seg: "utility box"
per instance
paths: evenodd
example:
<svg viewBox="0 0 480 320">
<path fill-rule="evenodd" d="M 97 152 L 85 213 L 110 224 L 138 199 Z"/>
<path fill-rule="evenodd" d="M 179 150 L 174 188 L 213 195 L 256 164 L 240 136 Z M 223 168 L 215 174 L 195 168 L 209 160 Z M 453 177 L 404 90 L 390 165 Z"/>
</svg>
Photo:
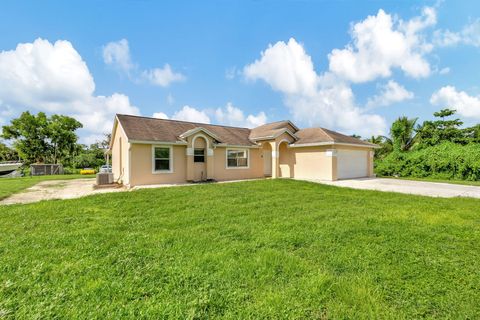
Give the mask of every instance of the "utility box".
<svg viewBox="0 0 480 320">
<path fill-rule="evenodd" d="M 97 173 L 96 176 L 96 183 L 98 186 L 107 185 L 113 184 L 114 180 L 113 177 L 113 173 Z"/>
</svg>

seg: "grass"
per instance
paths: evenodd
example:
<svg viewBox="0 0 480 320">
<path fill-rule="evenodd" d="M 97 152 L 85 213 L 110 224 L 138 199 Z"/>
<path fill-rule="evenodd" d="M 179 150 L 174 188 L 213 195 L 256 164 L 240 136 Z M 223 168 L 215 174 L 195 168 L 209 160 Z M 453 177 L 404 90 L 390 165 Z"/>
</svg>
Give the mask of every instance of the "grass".
<svg viewBox="0 0 480 320">
<path fill-rule="evenodd" d="M 12 178 L 0 178 L 0 200 L 4 199 L 15 193 L 21 192 L 22 191 L 42 181 L 53 180 L 66 180 L 82 178 L 91 178 L 95 175 L 85 175 L 73 174 L 71 175 L 58 175 L 36 176 L 32 176 Z"/>
<path fill-rule="evenodd" d="M 45 201 L 34 204 L 0 207 L 0 314 L 7 318 L 114 318 L 267 319 L 345 319 L 480 318 L 480 200 L 464 198 L 442 199 L 334 187 L 299 181 L 279 179 L 236 183 L 153 189 L 98 195 L 72 200 Z"/>
<path fill-rule="evenodd" d="M 475 186 L 480 186 L 480 181 L 476 181 L 456 180 L 450 180 L 431 178 L 424 178 L 404 177 L 385 177 L 383 178 L 399 179 L 403 180 L 422 181 L 428 182 L 445 183 Z"/>
</svg>

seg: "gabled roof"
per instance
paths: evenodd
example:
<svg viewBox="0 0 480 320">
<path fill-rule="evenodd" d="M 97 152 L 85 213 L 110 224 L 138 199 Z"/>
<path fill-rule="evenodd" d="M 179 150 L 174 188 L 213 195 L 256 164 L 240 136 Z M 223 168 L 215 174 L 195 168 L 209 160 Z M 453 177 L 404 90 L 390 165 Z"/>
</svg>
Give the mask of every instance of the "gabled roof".
<svg viewBox="0 0 480 320">
<path fill-rule="evenodd" d="M 221 141 L 221 140 L 217 135 L 210 131 L 202 127 L 195 127 L 197 128 L 191 129 L 183 133 L 179 136 L 180 138 L 184 139 L 199 132 L 202 132 L 206 134 L 217 141 Z"/>
<path fill-rule="evenodd" d="M 289 134 L 294 138 L 297 139 L 295 133 L 299 130 L 294 124 L 287 120 L 280 121 L 269 123 L 263 125 L 252 129 L 251 130 L 249 138 L 254 141 L 259 140 L 271 139 L 275 138 L 286 131 Z"/>
<path fill-rule="evenodd" d="M 256 142 L 267 139 L 273 139 L 286 132 L 292 136 L 296 141 L 290 146 L 298 147 L 312 145 L 321 145 L 338 144 L 355 145 L 369 147 L 377 147 L 376 145 L 333 131 L 322 128 L 316 128 L 298 129 L 294 124 L 287 120 L 270 123 L 251 129 L 245 128 L 199 123 L 174 120 L 152 118 L 137 116 L 117 114 L 116 118 L 121 125 L 127 137 L 130 142 L 147 142 L 176 143 L 185 144 L 186 138 L 190 135 L 199 132 L 204 132 L 214 138 L 217 144 L 221 145 L 253 147 L 258 146 Z"/>
</svg>

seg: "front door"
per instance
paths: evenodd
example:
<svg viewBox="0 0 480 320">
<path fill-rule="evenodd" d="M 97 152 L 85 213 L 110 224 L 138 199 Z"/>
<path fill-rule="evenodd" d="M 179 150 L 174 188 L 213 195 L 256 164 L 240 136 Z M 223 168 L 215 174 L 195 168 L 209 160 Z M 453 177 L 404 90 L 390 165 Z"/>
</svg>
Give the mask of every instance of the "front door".
<svg viewBox="0 0 480 320">
<path fill-rule="evenodd" d="M 203 181 L 207 180 L 207 175 L 205 157 L 205 148 L 195 148 L 194 151 L 194 181 Z"/>
</svg>

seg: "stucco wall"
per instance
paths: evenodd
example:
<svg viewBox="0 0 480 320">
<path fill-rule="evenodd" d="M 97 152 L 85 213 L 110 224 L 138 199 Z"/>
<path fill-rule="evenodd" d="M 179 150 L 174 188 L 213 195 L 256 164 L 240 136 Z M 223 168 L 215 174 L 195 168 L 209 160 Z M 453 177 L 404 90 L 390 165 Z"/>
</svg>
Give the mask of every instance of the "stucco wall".
<svg viewBox="0 0 480 320">
<path fill-rule="evenodd" d="M 186 182 L 186 146 L 172 146 L 173 158 L 173 172 L 169 173 L 153 173 L 153 164 L 152 145 L 148 144 L 131 144 L 131 176 L 130 185 L 132 186 L 136 185 L 159 184 L 169 184 L 182 183 Z"/>
<path fill-rule="evenodd" d="M 290 158 L 292 162 L 291 164 L 294 170 L 293 177 L 301 179 L 310 179 L 333 180 L 333 157 L 327 156 L 326 151 L 328 149 L 332 149 L 325 146 L 318 146 L 316 147 L 310 147 L 290 148 L 286 149 L 293 153 Z"/>
<path fill-rule="evenodd" d="M 125 184 L 129 184 L 129 165 L 128 158 L 129 144 L 127 139 L 122 129 L 120 124 L 118 124 L 115 131 L 114 136 L 111 159 L 112 163 L 112 171 L 114 176 L 114 180 Z"/>
<path fill-rule="evenodd" d="M 218 147 L 214 149 L 214 179 L 219 181 L 230 180 L 238 180 L 245 179 L 260 178 L 264 177 L 263 170 L 263 165 L 262 150 L 258 148 L 247 149 L 249 152 L 249 168 L 226 168 L 226 149 L 228 148 L 222 147 Z"/>
</svg>

